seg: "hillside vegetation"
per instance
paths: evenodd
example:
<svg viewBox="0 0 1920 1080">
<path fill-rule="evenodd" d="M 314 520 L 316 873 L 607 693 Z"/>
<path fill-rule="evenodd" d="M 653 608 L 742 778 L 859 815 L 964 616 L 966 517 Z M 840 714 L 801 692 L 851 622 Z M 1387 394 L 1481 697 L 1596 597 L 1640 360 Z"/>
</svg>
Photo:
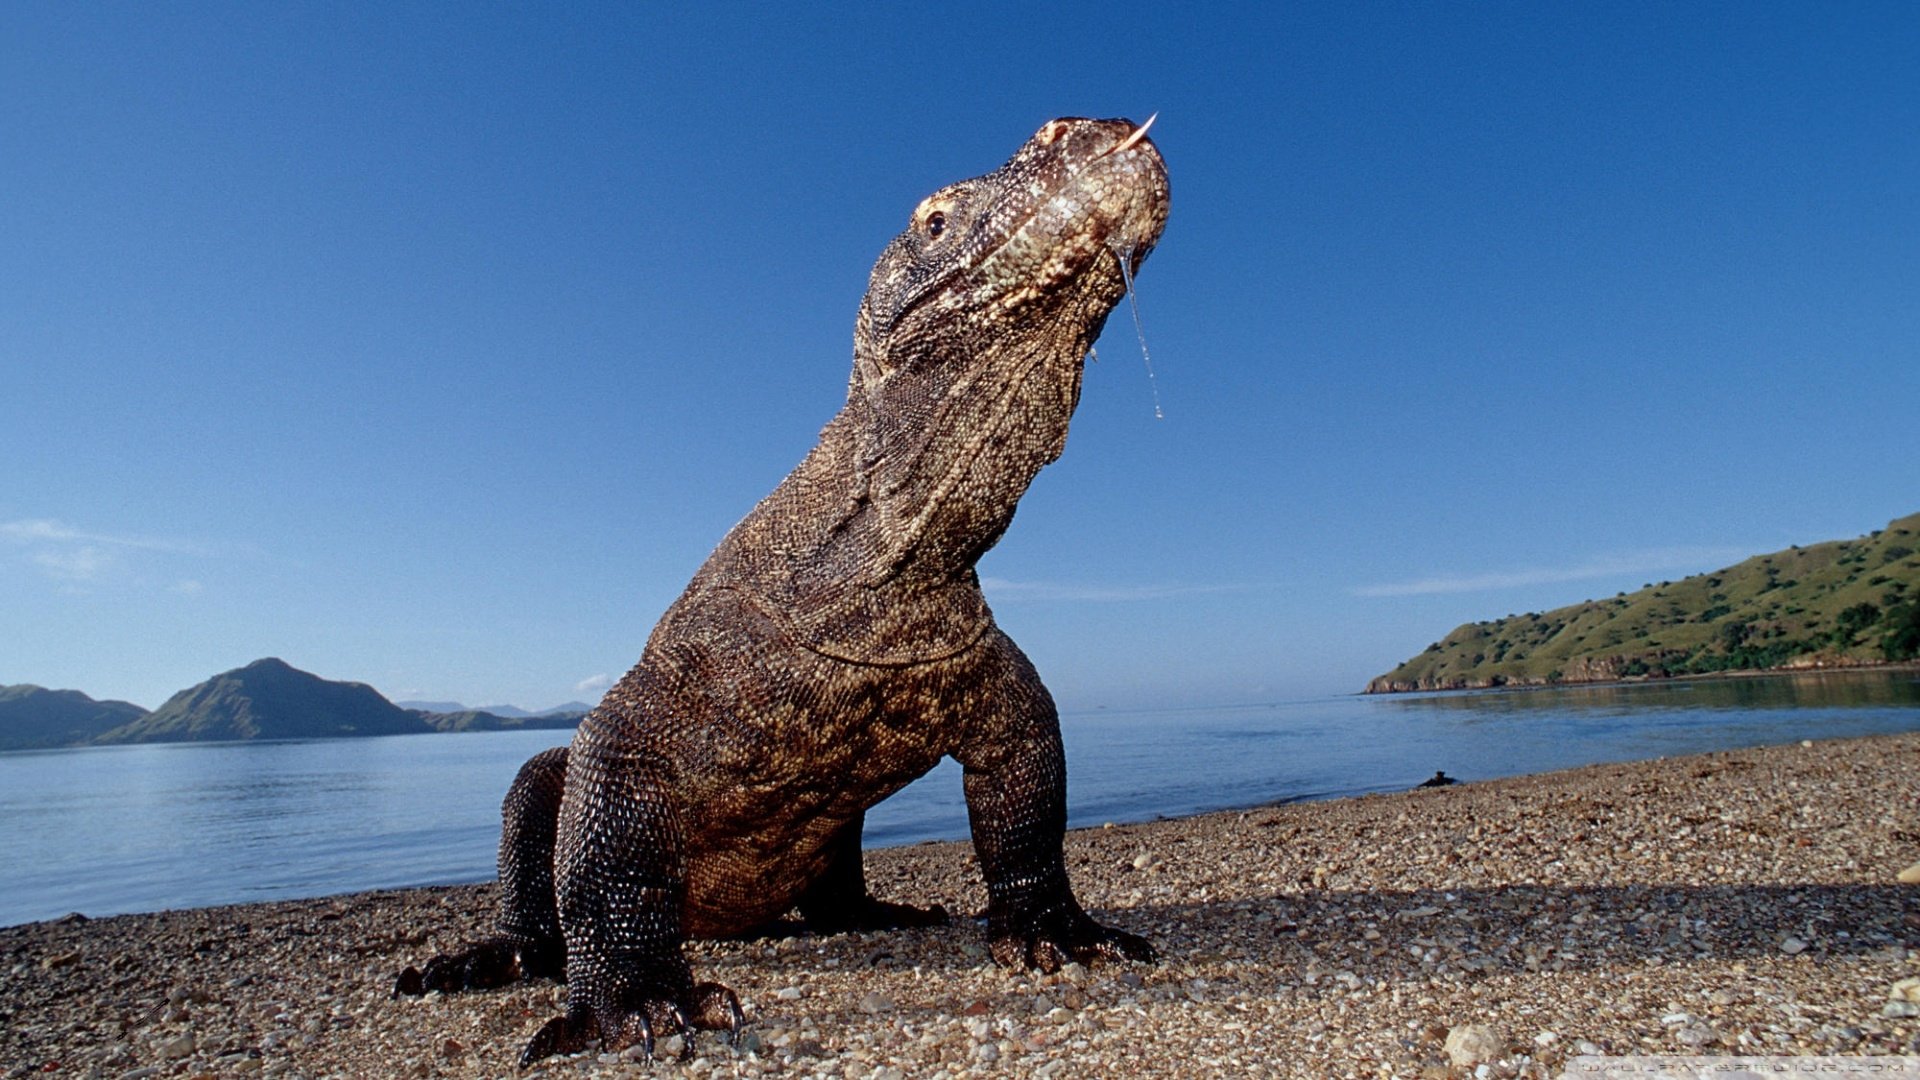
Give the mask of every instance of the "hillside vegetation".
<svg viewBox="0 0 1920 1080">
<path fill-rule="evenodd" d="M 1861 666 L 1920 658 L 1920 514 L 1913 514 L 1859 539 L 1800 546 L 1748 559 L 1732 567 L 1550 611 L 1462 625 L 1412 659 L 1369 683 L 1367 693 L 1586 682 L 1732 671 Z"/>
</svg>

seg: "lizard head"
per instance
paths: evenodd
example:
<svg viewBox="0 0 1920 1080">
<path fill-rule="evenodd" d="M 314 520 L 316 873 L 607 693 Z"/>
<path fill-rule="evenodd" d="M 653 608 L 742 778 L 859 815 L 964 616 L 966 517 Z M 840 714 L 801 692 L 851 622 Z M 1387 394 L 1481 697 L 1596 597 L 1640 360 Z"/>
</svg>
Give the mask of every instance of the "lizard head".
<svg viewBox="0 0 1920 1080">
<path fill-rule="evenodd" d="M 1169 201 L 1166 167 L 1142 124 L 1066 117 L 1047 123 L 998 170 L 942 188 L 923 200 L 875 265 L 857 321 L 849 406 L 862 428 L 859 468 L 866 481 L 866 496 L 882 508 L 896 561 L 931 547 L 945 554 L 938 562 L 971 565 L 1004 531 L 1017 501 L 1040 468 L 1059 457 L 1078 396 L 1084 358 L 1165 224 Z"/>
</svg>

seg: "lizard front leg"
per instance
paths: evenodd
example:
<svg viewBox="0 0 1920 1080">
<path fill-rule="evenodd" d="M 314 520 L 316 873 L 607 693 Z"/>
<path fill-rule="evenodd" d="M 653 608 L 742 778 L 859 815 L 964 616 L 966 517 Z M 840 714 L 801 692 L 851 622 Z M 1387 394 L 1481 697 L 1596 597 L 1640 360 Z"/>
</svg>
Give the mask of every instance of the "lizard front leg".
<svg viewBox="0 0 1920 1080">
<path fill-rule="evenodd" d="M 598 1040 L 607 1051 L 641 1044 L 651 1057 L 655 1038 L 681 1033 L 691 1054 L 694 1028 L 738 1030 L 743 1018 L 735 994 L 720 983 L 695 983 L 683 953 L 684 847 L 679 818 L 662 782 L 665 767 L 642 756 L 584 750 L 579 739 L 570 758 L 555 853 L 558 911 L 566 945 L 567 1013 L 546 1023 L 522 1053 L 522 1067 L 552 1054 L 577 1052 Z"/>
<path fill-rule="evenodd" d="M 1066 817 L 1065 761 L 1055 706 L 1026 657 L 1003 635 L 999 637 L 1005 674 L 990 685 L 986 712 L 969 725 L 968 741 L 955 756 L 964 767 L 964 785 L 972 834 L 987 889 L 989 946 L 995 961 L 1005 967 L 1054 971 L 1067 961 L 1102 959 L 1153 962 L 1157 954 L 1143 937 L 1099 925 L 1084 912 L 1070 889 L 1062 849 Z"/>
</svg>

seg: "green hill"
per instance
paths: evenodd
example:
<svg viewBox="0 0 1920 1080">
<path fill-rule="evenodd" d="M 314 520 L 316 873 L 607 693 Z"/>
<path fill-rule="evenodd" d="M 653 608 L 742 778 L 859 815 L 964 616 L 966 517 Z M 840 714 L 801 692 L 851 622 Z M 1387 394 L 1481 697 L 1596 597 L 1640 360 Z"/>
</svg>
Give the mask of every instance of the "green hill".
<svg viewBox="0 0 1920 1080">
<path fill-rule="evenodd" d="M 156 710 L 96 738 L 99 743 L 171 742 L 290 738 L 320 738 L 422 733 L 433 730 L 421 714 L 398 708 L 367 684 L 329 681 L 296 669 L 276 658 L 267 658 L 222 674 L 174 695 Z"/>
<path fill-rule="evenodd" d="M 1868 665 L 1920 658 L 1920 513 L 1855 540 L 1828 542 L 1757 556 L 1725 569 L 1545 612 L 1462 625 L 1409 661 L 1368 683 L 1367 693 L 1588 682 L 1744 670 L 1777 670 Z"/>
<path fill-rule="evenodd" d="M 29 684 L 0 686 L 0 751 L 38 749 L 84 744 L 106 732 L 146 715 L 146 710 L 129 702 L 110 700 L 96 700 L 76 690 L 52 690 Z"/>
</svg>

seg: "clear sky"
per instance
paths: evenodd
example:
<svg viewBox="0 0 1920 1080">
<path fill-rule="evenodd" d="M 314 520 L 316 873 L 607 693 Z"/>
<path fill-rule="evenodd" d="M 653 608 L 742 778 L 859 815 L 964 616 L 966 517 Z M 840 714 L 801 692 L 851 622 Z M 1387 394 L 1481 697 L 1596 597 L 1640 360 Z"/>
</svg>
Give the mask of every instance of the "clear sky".
<svg viewBox="0 0 1920 1080">
<path fill-rule="evenodd" d="M 740 7 L 675 5 L 44 4 L 0 6 L 0 677 L 156 705 L 173 691 L 265 655 L 402 697 L 545 706 L 594 695 L 635 660 L 652 625 L 719 537 L 796 463 L 843 399 L 854 313 L 874 257 L 936 186 L 994 168 L 1052 116 L 1159 116 L 1174 210 L 1138 290 L 1164 420 L 1124 309 L 1101 341 L 1064 459 L 1041 475 L 983 572 L 995 610 L 1069 709 L 1262 701 L 1354 690 L 1464 621 L 1573 603 L 1796 543 L 1859 535 L 1920 507 L 1920 19 L 1912 4 L 1276 5 L 1224 13 L 1182 4 Z"/>
</svg>

